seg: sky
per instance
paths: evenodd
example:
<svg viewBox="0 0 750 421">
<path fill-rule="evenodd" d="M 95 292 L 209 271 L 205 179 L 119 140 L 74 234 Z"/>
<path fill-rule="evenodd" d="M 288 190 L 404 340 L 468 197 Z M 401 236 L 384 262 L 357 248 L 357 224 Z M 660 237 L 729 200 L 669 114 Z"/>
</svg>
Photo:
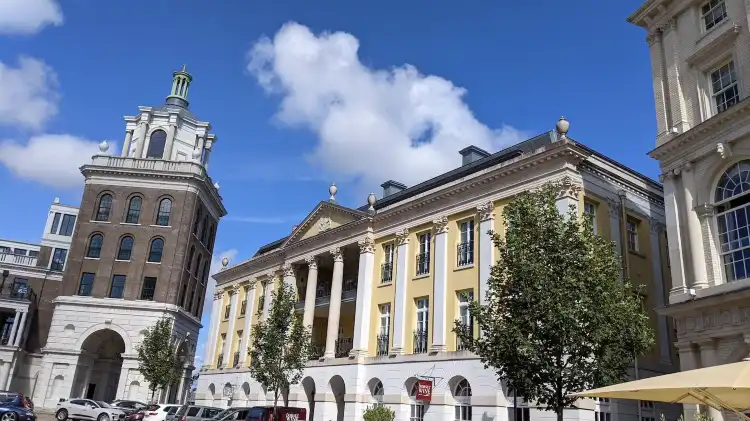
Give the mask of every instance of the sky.
<svg viewBox="0 0 750 421">
<path fill-rule="evenodd" d="M 363 205 L 370 191 L 381 197 L 380 184 L 390 178 L 410 186 L 461 165 L 458 151 L 471 144 L 492 151 L 552 129 L 562 115 L 570 121 L 570 137 L 652 178 L 657 178 L 658 164 L 645 155 L 655 146 L 655 116 L 649 58 L 644 30 L 625 21 L 643 0 L 608 2 L 597 0 L 514 2 L 356 1 L 334 0 L 215 1 L 197 0 L 182 2 L 143 0 L 95 2 L 88 0 L 0 0 L 0 196 L 3 202 L 0 238 L 38 243 L 50 204 L 56 196 L 65 204 L 80 204 L 83 179 L 78 168 L 98 152 L 97 145 L 106 139 L 117 154 L 125 135 L 123 116 L 137 114 L 137 107 L 162 105 L 171 88 L 172 72 L 185 65 L 194 78 L 189 92 L 190 108 L 201 120 L 210 121 L 218 138 L 211 155 L 209 173 L 220 189 L 228 214 L 219 225 L 212 274 L 226 255 L 233 264 L 252 256 L 258 247 L 287 235 L 327 194 L 332 181 L 338 186 L 337 201 L 350 206 Z M 211 307 L 204 308 L 197 363 L 201 363 Z"/>
</svg>

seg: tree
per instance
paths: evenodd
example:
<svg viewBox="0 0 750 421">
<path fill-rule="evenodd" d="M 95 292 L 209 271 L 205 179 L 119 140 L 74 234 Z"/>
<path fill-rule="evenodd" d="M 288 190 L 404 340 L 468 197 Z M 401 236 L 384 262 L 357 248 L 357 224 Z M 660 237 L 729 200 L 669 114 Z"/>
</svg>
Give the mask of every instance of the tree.
<svg viewBox="0 0 750 421">
<path fill-rule="evenodd" d="M 155 392 L 157 388 L 165 388 L 174 383 L 178 380 L 181 374 L 180 360 L 177 355 L 176 348 L 176 344 L 172 342 L 172 333 L 171 320 L 167 318 L 161 318 L 152 327 L 148 329 L 141 343 L 136 348 L 138 354 L 139 366 L 139 370 L 145 380 L 149 382 L 149 387 L 151 391 L 151 399 L 153 400 Z"/>
<path fill-rule="evenodd" d="M 303 325 L 302 317 L 294 311 L 297 297 L 294 287 L 282 282 L 278 289 L 272 293 L 271 306 L 266 320 L 262 319 L 263 308 L 259 308 L 258 312 L 259 320 L 252 328 L 252 342 L 248 352 L 251 358 L 250 369 L 251 376 L 274 394 L 274 419 L 278 419 L 277 412 L 278 399 L 281 392 L 288 389 L 290 385 L 299 383 L 302 377 L 302 372 L 308 361 L 311 348 L 311 335 L 310 328 Z"/>
<path fill-rule="evenodd" d="M 364 421 L 393 421 L 395 417 L 395 412 L 389 408 L 382 405 L 373 405 L 366 408 L 363 414 Z"/>
<path fill-rule="evenodd" d="M 454 330 L 469 349 L 479 355 L 486 368 L 492 367 L 499 378 L 505 380 L 510 390 L 529 401 L 535 401 L 557 414 L 558 421 L 562 421 L 564 408 L 570 408 L 576 400 L 567 394 L 626 380 L 628 369 L 635 357 L 649 351 L 654 344 L 653 333 L 649 327 L 649 318 L 642 307 L 642 294 L 627 280 L 621 280 L 621 262 L 613 243 L 593 234 L 591 218 L 579 216 L 572 207 L 568 214 L 560 214 L 555 202 L 561 185 L 550 184 L 538 190 L 519 194 L 503 211 L 506 238 L 492 232 L 494 243 L 498 251 L 498 260 L 492 268 L 485 303 L 471 302 L 469 312 L 482 334 L 475 338 L 470 327 L 458 321 Z"/>
</svg>

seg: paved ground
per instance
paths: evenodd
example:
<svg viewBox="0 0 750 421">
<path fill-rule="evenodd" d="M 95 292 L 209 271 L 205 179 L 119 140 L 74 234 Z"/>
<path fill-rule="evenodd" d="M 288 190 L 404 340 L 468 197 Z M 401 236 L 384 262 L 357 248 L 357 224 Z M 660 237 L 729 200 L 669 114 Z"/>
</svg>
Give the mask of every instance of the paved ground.
<svg viewBox="0 0 750 421">
<path fill-rule="evenodd" d="M 36 413 L 37 417 L 37 421 L 55 421 L 55 419 L 54 414 L 50 413 L 46 412 L 38 412 Z"/>
</svg>

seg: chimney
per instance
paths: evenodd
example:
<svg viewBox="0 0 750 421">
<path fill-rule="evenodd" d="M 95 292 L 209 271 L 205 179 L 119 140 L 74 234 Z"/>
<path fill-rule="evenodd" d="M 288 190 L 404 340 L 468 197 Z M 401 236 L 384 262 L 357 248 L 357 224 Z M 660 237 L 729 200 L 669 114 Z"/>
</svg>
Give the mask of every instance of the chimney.
<svg viewBox="0 0 750 421">
<path fill-rule="evenodd" d="M 458 152 L 462 155 L 462 166 L 464 166 L 478 160 L 486 157 L 490 155 L 488 152 L 475 146 L 471 145 Z"/>
<path fill-rule="evenodd" d="M 401 191 L 407 188 L 407 186 L 403 184 L 393 180 L 389 180 L 380 185 L 383 189 L 383 198 L 391 195 Z"/>
</svg>

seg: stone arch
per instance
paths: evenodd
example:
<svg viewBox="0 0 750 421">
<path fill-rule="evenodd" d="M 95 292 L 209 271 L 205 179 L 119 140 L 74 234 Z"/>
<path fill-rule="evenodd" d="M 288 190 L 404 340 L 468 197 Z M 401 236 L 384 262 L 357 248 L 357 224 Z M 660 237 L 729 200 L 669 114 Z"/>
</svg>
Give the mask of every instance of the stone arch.
<svg viewBox="0 0 750 421">
<path fill-rule="evenodd" d="M 122 338 L 125 345 L 125 353 L 129 354 L 133 353 L 133 347 L 129 336 L 123 328 L 113 323 L 99 323 L 88 328 L 79 338 L 74 346 L 74 350 L 81 351 L 84 343 L 91 335 L 101 330 L 111 330 L 117 333 Z"/>
<path fill-rule="evenodd" d="M 77 361 L 75 374 L 70 396 L 107 401 L 115 399 L 120 376 L 122 376 L 122 355 L 127 352 L 126 338 L 127 334 L 119 332 L 115 329 L 108 327 L 94 330 L 90 329 L 81 337 L 76 345 L 81 352 Z"/>
<path fill-rule="evenodd" d="M 460 421 L 467 421 L 472 419 L 472 404 L 471 400 L 472 394 L 472 390 L 471 385 L 465 377 L 458 375 L 450 379 L 448 383 L 453 400 L 454 400 L 456 419 Z"/>
<path fill-rule="evenodd" d="M 136 380 L 135 380 L 130 383 L 128 391 L 128 399 L 135 400 L 139 399 L 140 386 L 140 382 Z"/>
<path fill-rule="evenodd" d="M 335 375 L 328 381 L 328 387 L 329 391 L 333 396 L 335 400 L 336 410 L 337 415 L 336 417 L 336 421 L 344 421 L 345 403 L 344 399 L 346 392 L 346 385 L 343 379 L 340 375 Z"/>
<path fill-rule="evenodd" d="M 315 407 L 315 401 L 316 387 L 315 382 L 313 378 L 308 376 L 303 379 L 300 383 L 305 394 L 307 401 L 308 416 L 307 419 L 312 420 L 314 415 Z"/>
<path fill-rule="evenodd" d="M 59 399 L 64 397 L 62 391 L 63 386 L 65 381 L 64 375 L 56 375 L 53 380 L 46 399 L 55 401 L 56 403 Z"/>
<path fill-rule="evenodd" d="M 421 401 L 416 400 L 416 395 L 418 380 L 416 377 L 408 377 L 404 383 L 406 394 L 408 398 L 410 415 L 411 418 L 423 419 L 425 414 L 429 408 L 430 404 L 429 402 Z"/>
<path fill-rule="evenodd" d="M 382 405 L 384 396 L 384 386 L 381 380 L 377 377 L 373 377 L 368 381 L 367 386 L 368 391 L 371 398 L 372 402 L 377 405 Z"/>
<path fill-rule="evenodd" d="M 207 406 L 212 406 L 214 402 L 215 399 L 216 389 L 215 385 L 212 382 L 208 387 L 208 401 Z"/>
<path fill-rule="evenodd" d="M 734 165 L 744 161 L 748 160 L 747 155 L 734 155 L 728 159 L 716 159 L 711 162 L 704 168 L 702 176 L 696 182 L 696 193 L 695 200 L 696 204 L 709 203 L 714 203 L 714 193 L 720 179 L 725 172 Z M 696 171 L 696 167 L 690 171 Z"/>
<path fill-rule="evenodd" d="M 250 395 L 251 391 L 250 386 L 248 382 L 244 382 L 241 386 L 241 389 L 244 400 L 246 405 L 250 405 Z"/>
</svg>

